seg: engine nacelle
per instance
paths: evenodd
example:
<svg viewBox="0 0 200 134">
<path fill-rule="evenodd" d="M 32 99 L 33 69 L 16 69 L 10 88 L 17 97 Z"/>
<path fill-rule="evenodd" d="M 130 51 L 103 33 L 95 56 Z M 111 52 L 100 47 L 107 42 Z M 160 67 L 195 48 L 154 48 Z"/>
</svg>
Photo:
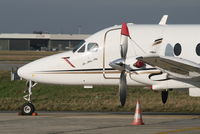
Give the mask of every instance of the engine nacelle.
<svg viewBox="0 0 200 134">
<path fill-rule="evenodd" d="M 135 80 L 136 81 L 150 86 L 152 90 L 162 90 L 160 91 L 167 89 L 178 89 L 189 88 L 193 88 L 200 87 L 200 83 L 194 82 L 181 81 L 173 79 L 169 79 L 167 74 L 165 73 L 160 72 L 157 70 L 153 70 L 155 71 L 143 71 L 135 73 L 130 74 L 131 79 Z"/>
<path fill-rule="evenodd" d="M 133 73 L 130 75 L 131 79 L 132 79 L 138 82 L 142 83 L 146 85 L 152 85 L 159 84 L 159 82 L 167 79 L 167 74 L 160 72 L 162 71 L 157 70 L 153 70 L 149 71 L 148 70 L 144 71 L 138 71 L 135 73 Z"/>
</svg>

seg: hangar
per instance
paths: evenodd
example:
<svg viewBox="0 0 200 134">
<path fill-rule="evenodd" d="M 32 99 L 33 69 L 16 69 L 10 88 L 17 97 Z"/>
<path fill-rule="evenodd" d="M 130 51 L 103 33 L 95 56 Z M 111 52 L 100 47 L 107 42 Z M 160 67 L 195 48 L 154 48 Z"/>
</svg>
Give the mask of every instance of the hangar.
<svg viewBox="0 0 200 134">
<path fill-rule="evenodd" d="M 2 34 L 4 33 L 0 34 L 0 50 L 14 50 L 41 51 L 61 51 L 68 50 L 72 49 L 77 45 L 83 40 L 90 36 L 91 35 L 85 34 L 42 34 L 44 33 L 38 34 Z"/>
</svg>

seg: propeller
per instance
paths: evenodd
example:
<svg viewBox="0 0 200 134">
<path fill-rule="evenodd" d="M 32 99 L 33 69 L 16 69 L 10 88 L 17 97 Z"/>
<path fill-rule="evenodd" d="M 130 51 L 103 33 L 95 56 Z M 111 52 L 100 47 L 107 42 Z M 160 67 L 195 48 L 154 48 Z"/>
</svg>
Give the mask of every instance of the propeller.
<svg viewBox="0 0 200 134">
<path fill-rule="evenodd" d="M 118 59 L 110 63 L 109 65 L 114 68 L 121 71 L 119 85 L 119 94 L 121 105 L 122 106 L 124 106 L 126 101 L 127 92 L 127 88 L 126 71 L 126 67 L 125 63 L 127 54 L 128 46 L 128 38 L 130 37 L 129 35 L 129 31 L 126 23 L 122 23 L 121 33 L 120 40 L 120 49 L 121 59 Z"/>
<path fill-rule="evenodd" d="M 127 82 L 126 78 L 125 63 L 127 54 L 128 46 L 128 37 L 130 37 L 129 35 L 129 31 L 126 23 L 122 23 L 121 34 L 120 40 L 121 54 L 121 58 L 123 62 L 122 66 L 123 70 L 122 70 L 120 75 L 119 90 L 120 101 L 122 106 L 124 106 L 126 101 L 127 91 Z"/>
</svg>

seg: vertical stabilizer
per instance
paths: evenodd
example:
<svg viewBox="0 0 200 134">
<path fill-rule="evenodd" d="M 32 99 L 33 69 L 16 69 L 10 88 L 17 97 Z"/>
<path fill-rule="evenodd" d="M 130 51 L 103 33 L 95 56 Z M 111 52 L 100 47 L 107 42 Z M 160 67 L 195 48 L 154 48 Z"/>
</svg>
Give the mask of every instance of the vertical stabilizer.
<svg viewBox="0 0 200 134">
<path fill-rule="evenodd" d="M 169 15 L 163 15 L 163 16 L 160 21 L 159 24 L 160 25 L 166 25 L 167 24 L 168 16 Z"/>
</svg>

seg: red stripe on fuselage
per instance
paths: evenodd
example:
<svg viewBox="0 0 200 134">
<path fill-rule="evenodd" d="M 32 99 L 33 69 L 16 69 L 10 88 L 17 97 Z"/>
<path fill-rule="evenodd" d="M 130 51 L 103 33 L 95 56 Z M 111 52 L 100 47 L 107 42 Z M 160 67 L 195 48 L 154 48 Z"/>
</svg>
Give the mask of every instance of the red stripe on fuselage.
<svg viewBox="0 0 200 134">
<path fill-rule="evenodd" d="M 63 57 L 63 58 L 71 67 L 75 68 L 75 67 L 68 59 L 68 57 Z"/>
</svg>

